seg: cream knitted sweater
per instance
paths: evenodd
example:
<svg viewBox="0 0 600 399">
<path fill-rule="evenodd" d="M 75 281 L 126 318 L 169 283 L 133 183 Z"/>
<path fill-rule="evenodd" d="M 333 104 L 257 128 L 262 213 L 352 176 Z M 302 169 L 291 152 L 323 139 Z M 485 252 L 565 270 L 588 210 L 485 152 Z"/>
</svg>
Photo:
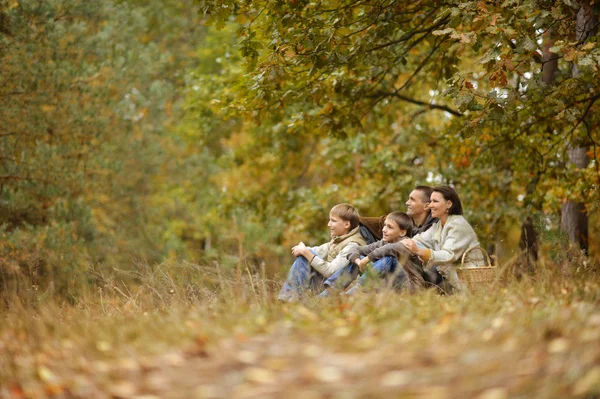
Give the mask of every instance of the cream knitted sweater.
<svg viewBox="0 0 600 399">
<path fill-rule="evenodd" d="M 431 250 L 431 255 L 426 267 L 451 265 L 460 266 L 462 257 L 465 251 L 472 247 L 480 245 L 476 234 L 471 226 L 462 215 L 450 215 L 443 227 L 440 221 L 436 222 L 430 229 L 413 237 L 416 243 L 420 246 Z M 483 257 L 480 251 L 471 251 L 467 256 L 465 262 L 465 266 L 480 266 L 484 265 Z"/>
<path fill-rule="evenodd" d="M 321 274 L 327 278 L 343 267 L 349 264 L 347 257 L 351 249 L 365 245 L 365 242 L 361 235 L 358 226 L 343 236 L 334 237 L 331 241 L 316 247 L 311 248 L 317 255 L 311 260 L 310 265 Z"/>
</svg>

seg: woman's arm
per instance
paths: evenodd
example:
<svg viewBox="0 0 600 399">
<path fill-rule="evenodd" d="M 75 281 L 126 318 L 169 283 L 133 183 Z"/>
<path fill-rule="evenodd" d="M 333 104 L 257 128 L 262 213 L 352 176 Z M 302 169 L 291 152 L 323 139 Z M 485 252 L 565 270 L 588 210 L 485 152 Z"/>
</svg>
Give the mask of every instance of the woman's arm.
<svg viewBox="0 0 600 399">
<path fill-rule="evenodd" d="M 428 248 L 419 247 L 417 243 L 414 239 L 407 239 L 400 242 L 405 246 L 408 251 L 422 259 L 425 264 L 430 260 L 432 250 Z"/>
<path fill-rule="evenodd" d="M 457 223 L 450 223 L 446 226 L 447 230 L 446 234 L 442 234 L 443 241 L 440 243 L 442 248 L 431 250 L 429 262 L 437 266 L 453 264 L 460 262 L 463 254 L 470 247 L 479 245 L 477 237 L 473 229 L 464 218 L 455 221 Z"/>
<path fill-rule="evenodd" d="M 441 222 L 437 221 L 439 222 L 434 223 L 429 229 L 412 237 L 412 240 L 420 247 L 424 248 L 433 249 L 434 247 L 433 243 L 434 239 L 435 232 L 441 229 Z"/>
</svg>

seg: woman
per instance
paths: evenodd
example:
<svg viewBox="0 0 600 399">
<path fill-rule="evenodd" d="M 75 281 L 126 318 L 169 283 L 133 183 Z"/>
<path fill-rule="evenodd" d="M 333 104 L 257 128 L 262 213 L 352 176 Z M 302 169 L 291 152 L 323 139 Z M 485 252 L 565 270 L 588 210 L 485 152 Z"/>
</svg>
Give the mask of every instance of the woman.
<svg viewBox="0 0 600 399">
<path fill-rule="evenodd" d="M 455 266 L 460 265 L 462 257 L 466 250 L 472 247 L 479 246 L 477 236 L 473 229 L 463 216 L 462 204 L 455 190 L 448 186 L 439 186 L 434 188 L 430 198 L 429 208 L 431 209 L 431 216 L 440 219 L 428 230 L 415 236 L 412 239 L 401 241 L 410 252 L 423 260 L 423 269 L 437 269 L 447 283 L 456 291 L 463 294 L 468 291 L 458 278 Z M 413 286 L 422 286 L 425 282 L 416 270 L 406 270 L 420 266 L 413 264 L 407 264 L 403 266 Z M 464 262 L 473 266 L 483 266 L 483 257 L 479 251 L 472 251 Z"/>
</svg>

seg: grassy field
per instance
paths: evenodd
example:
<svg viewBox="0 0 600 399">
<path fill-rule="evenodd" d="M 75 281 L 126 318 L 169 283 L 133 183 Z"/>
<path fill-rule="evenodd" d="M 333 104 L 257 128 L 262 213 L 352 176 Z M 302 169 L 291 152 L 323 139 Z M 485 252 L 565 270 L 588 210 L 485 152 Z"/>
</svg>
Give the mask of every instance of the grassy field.
<svg viewBox="0 0 600 399">
<path fill-rule="evenodd" d="M 469 297 L 441 296 L 429 291 L 412 296 L 385 292 L 284 304 L 275 301 L 278 284 L 251 273 L 226 278 L 218 270 L 186 265 L 153 268 L 138 272 L 135 285 L 96 274 L 98 290 L 70 303 L 51 300 L 42 292 L 29 290 L 5 295 L 0 326 L 0 396 L 19 398 L 261 398 L 265 397 L 308 398 L 533 398 L 600 398 L 600 280 L 592 270 L 575 271 L 569 275 L 550 271 L 517 281 L 510 281 L 473 292 Z"/>
</svg>

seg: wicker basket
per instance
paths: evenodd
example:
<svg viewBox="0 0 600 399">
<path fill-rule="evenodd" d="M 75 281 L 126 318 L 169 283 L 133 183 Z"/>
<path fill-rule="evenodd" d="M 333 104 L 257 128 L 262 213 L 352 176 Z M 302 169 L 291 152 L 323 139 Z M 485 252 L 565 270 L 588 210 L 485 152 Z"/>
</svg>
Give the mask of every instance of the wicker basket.
<svg viewBox="0 0 600 399">
<path fill-rule="evenodd" d="M 494 282 L 496 278 L 497 268 L 491 264 L 490 256 L 485 249 L 477 246 L 467 249 L 462 256 L 461 267 L 457 267 L 456 269 L 459 279 L 471 290 L 487 286 Z M 477 267 L 465 267 L 464 264 L 467 254 L 474 249 L 479 249 L 484 255 L 487 260 L 487 266 Z"/>
</svg>

